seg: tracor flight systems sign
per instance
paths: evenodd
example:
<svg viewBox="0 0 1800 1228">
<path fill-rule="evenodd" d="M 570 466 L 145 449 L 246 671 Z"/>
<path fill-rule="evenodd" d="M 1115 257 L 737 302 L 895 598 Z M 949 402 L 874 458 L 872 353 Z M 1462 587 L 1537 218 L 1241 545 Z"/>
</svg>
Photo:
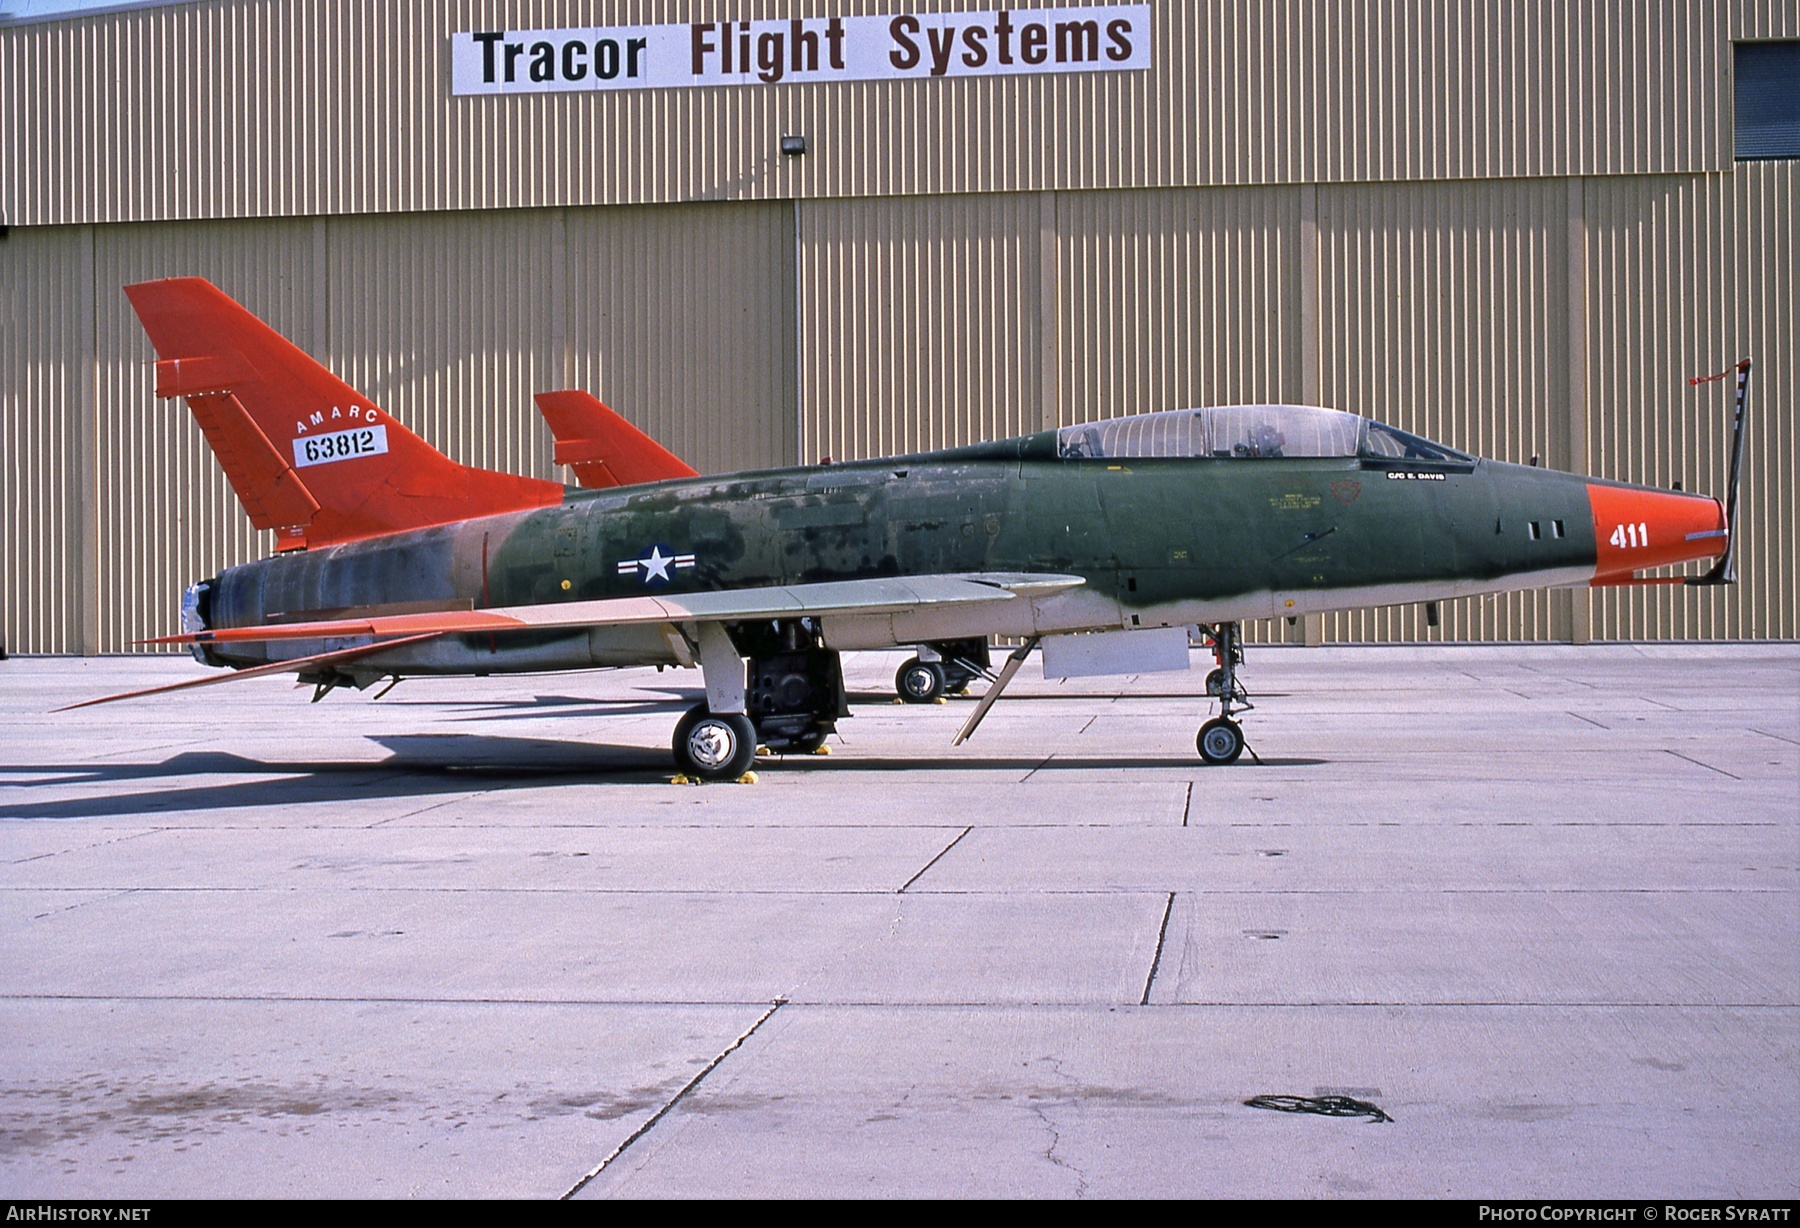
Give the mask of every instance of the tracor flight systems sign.
<svg viewBox="0 0 1800 1228">
<path fill-rule="evenodd" d="M 813 18 L 530 30 L 485 29 L 452 34 L 452 92 L 461 95 L 717 86 L 1133 70 L 1150 68 L 1151 21 L 1149 4 Z"/>
</svg>

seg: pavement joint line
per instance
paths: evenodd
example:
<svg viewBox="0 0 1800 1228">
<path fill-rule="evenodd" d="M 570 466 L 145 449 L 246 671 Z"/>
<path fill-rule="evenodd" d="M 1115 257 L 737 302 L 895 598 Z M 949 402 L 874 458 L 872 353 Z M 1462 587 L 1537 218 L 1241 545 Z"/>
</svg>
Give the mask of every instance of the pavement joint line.
<svg viewBox="0 0 1800 1228">
<path fill-rule="evenodd" d="M 164 750 L 187 745 L 178 741 L 164 744 L 158 744 L 146 747 L 135 747 L 107 753 L 98 756 L 89 762 L 103 763 L 120 755 L 131 754 L 144 754 L 159 750 Z"/>
<path fill-rule="evenodd" d="M 769 1005 L 768 998 L 733 999 L 505 998 L 363 997 L 312 995 L 222 995 L 0 994 L 0 1003 L 80 1002 L 145 1003 L 202 1003 L 248 1005 L 398 1005 L 402 1006 L 696 1009 L 737 1009 Z M 1257 1000 L 1198 999 L 1149 1004 L 1152 1011 L 1185 1008 L 1228 1009 L 1394 1008 L 1453 1009 L 1613 1010 L 1617 1009 L 1800 1010 L 1800 1000 L 1781 1002 L 1638 1000 L 1377 1000 L 1359 999 Z M 845 999 L 804 998 L 779 1000 L 787 1011 L 852 1009 L 967 1010 L 1017 1011 L 1036 1010 L 1111 1012 L 1134 1003 L 1110 999 Z"/>
<path fill-rule="evenodd" d="M 1187 783 L 1182 822 L 1181 827 L 1189 827 L 1194 786 L 1196 782 L 1191 780 Z"/>
<path fill-rule="evenodd" d="M 186 830 L 181 828 L 152 827 L 141 830 L 131 831 L 108 840 L 104 840 L 79 847 L 38 854 L 4 863 L 8 865 L 22 865 L 38 861 L 74 853 L 88 852 L 160 832 Z"/>
<path fill-rule="evenodd" d="M 1585 722 L 1605 730 L 1610 730 L 1611 727 L 1591 718 L 1570 710 L 1566 713 L 1574 718 Z"/>
<path fill-rule="evenodd" d="M 973 830 L 973 826 L 969 825 L 923 867 L 910 878 L 894 894 L 900 894 L 904 893 Z"/>
<path fill-rule="evenodd" d="M 564 1201 L 571 1199 L 596 1178 L 613 1162 L 664 1118 L 671 1110 L 784 1006 L 788 1000 L 777 998 L 767 1010 L 654 1114 L 643 1123 L 560 1198 Z"/>
<path fill-rule="evenodd" d="M 1519 666 L 1522 670 L 1551 678 L 1555 680 L 1583 686 L 1596 690 L 1600 689 L 1598 685 L 1574 676 L 1570 673 L 1560 670 L 1552 671 L 1539 668 L 1527 662 L 1520 662 Z"/>
<path fill-rule="evenodd" d="M 1155 949 L 1139 1005 L 1148 1007 L 1154 981 L 1159 969 L 1176 892 L 1170 891 L 1160 923 Z"/>
<path fill-rule="evenodd" d="M 955 830 L 961 823 L 898 822 L 889 824 L 837 824 L 753 825 L 742 823 L 694 824 L 623 823 L 561 824 L 526 823 L 422 825 L 400 830 L 426 832 L 516 832 L 571 831 L 596 833 L 663 831 L 759 832 L 769 830 L 814 832 L 823 831 L 895 832 Z M 1776 821 L 1728 819 L 1708 820 L 1487 820 L 1445 819 L 1407 824 L 1329 818 L 1305 823 L 1309 830 L 1355 830 L 1376 826 L 1407 826 L 1417 831 L 1443 828 L 1521 827 L 1644 828 L 1679 827 L 1710 827 L 1721 828 L 1781 826 Z M 370 831 L 362 824 L 291 827 L 287 826 L 188 824 L 161 824 L 144 832 L 349 832 Z M 994 824 L 996 830 L 1043 831 L 1123 831 L 1155 829 L 1163 826 L 1152 819 L 1121 822 L 1007 822 Z M 1288 826 L 1292 823 L 1264 821 L 1233 821 L 1221 826 L 1233 829 Z M 0 832 L 9 824 L 42 822 L 38 820 L 0 817 Z"/>
<path fill-rule="evenodd" d="M 1050 763 L 1055 757 L 1055 752 L 1051 752 L 1041 762 L 1018 781 L 1019 785 L 1029 782 L 1031 778 Z"/>
<path fill-rule="evenodd" d="M 365 825 L 365 829 L 372 830 L 383 827 L 387 824 L 425 814 L 443 807 L 469 801 L 486 796 L 491 793 L 506 792 L 505 788 L 495 788 L 474 791 L 457 797 L 445 799 L 412 811 L 382 819 Z"/>
<path fill-rule="evenodd" d="M 82 900 L 32 916 L 30 920 L 34 921 L 66 913 L 93 904 L 119 899 L 134 894 L 134 888 L 105 890 L 94 898 Z"/>
<path fill-rule="evenodd" d="M 879 887 L 809 890 L 794 888 L 756 888 L 722 889 L 671 887 L 602 888 L 530 887 L 340 887 L 286 886 L 236 887 L 184 887 L 93 885 L 84 886 L 12 884 L 0 886 L 0 892 L 43 893 L 65 892 L 108 893 L 114 895 L 308 893 L 415 895 L 438 894 L 482 895 L 649 896 L 708 898 L 783 896 L 802 900 L 820 897 L 859 897 L 882 898 L 902 894 L 1013 899 L 1052 896 L 1122 896 L 1166 893 L 1169 888 L 1147 885 L 1133 887 L 937 888 L 892 891 Z M 1758 895 L 1795 893 L 1796 887 L 1767 885 L 1696 887 L 1612 887 L 1527 885 L 1523 886 L 1414 888 L 1403 886 L 1359 887 L 1205 887 L 1207 896 L 1266 895 L 1375 896 L 1510 895 Z"/>
<path fill-rule="evenodd" d="M 1732 779 L 1741 781 L 1743 778 L 1732 773 L 1671 749 L 1665 748 L 1665 752 L 1690 763 L 1727 776 Z"/>
<path fill-rule="evenodd" d="M 1754 727 L 1747 727 L 1750 732 L 1774 739 L 1792 745 L 1800 746 L 1800 741 Z"/>
</svg>

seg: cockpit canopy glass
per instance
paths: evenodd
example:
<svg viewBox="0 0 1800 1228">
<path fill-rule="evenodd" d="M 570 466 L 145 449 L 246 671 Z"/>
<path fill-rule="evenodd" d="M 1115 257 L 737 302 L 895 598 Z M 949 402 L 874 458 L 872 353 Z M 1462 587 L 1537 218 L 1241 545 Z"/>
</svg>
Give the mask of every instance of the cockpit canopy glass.
<svg viewBox="0 0 1800 1228">
<path fill-rule="evenodd" d="M 1366 457 L 1472 463 L 1474 458 L 1457 450 L 1370 420 L 1360 453 Z"/>
<path fill-rule="evenodd" d="M 1472 461 L 1464 454 L 1346 412 L 1317 407 L 1289 405 L 1236 405 L 1159 412 L 1061 428 L 1058 433 L 1058 455 L 1065 459 L 1142 458 L 1351 458 L 1359 455 L 1380 458 Z"/>
</svg>

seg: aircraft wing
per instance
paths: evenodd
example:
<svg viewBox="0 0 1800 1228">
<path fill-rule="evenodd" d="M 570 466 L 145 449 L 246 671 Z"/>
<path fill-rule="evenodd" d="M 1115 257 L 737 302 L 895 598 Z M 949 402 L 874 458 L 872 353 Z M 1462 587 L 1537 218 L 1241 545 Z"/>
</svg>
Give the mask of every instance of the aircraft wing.
<svg viewBox="0 0 1800 1228">
<path fill-rule="evenodd" d="M 868 579 L 553 603 L 471 610 L 363 616 L 194 632 L 140 641 L 155 644 L 225 643 L 554 630 L 651 623 L 668 624 L 726 622 L 852 614 L 885 614 L 937 606 L 981 604 L 1048 595 L 1083 585 L 1081 576 L 1020 573 L 968 573 Z"/>
</svg>

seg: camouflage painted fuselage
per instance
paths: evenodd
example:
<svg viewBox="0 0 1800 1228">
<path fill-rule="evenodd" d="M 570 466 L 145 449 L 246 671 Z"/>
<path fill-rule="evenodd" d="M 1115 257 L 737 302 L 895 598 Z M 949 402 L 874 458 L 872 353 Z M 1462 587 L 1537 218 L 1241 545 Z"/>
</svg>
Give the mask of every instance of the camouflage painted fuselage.
<svg viewBox="0 0 1800 1228">
<path fill-rule="evenodd" d="M 929 640 L 1211 623 L 1588 581 L 1595 572 L 1597 532 L 1587 478 L 1496 462 L 1452 463 L 1360 458 L 1059 460 L 1053 432 L 1000 443 L 871 462 L 699 478 L 598 492 L 570 492 L 561 506 L 488 517 L 272 558 L 227 570 L 213 582 L 204 616 L 210 628 L 241 627 L 354 611 L 480 608 L 875 577 L 994 571 L 1073 574 L 1087 582 L 1071 592 L 989 608 L 824 619 L 825 641 L 832 648 L 881 647 Z M 385 673 L 479 673 L 679 662 L 679 649 L 653 626 L 449 636 L 371 657 L 358 668 Z M 206 658 L 216 664 L 249 665 L 298 657 L 338 643 L 208 645 Z"/>
</svg>

